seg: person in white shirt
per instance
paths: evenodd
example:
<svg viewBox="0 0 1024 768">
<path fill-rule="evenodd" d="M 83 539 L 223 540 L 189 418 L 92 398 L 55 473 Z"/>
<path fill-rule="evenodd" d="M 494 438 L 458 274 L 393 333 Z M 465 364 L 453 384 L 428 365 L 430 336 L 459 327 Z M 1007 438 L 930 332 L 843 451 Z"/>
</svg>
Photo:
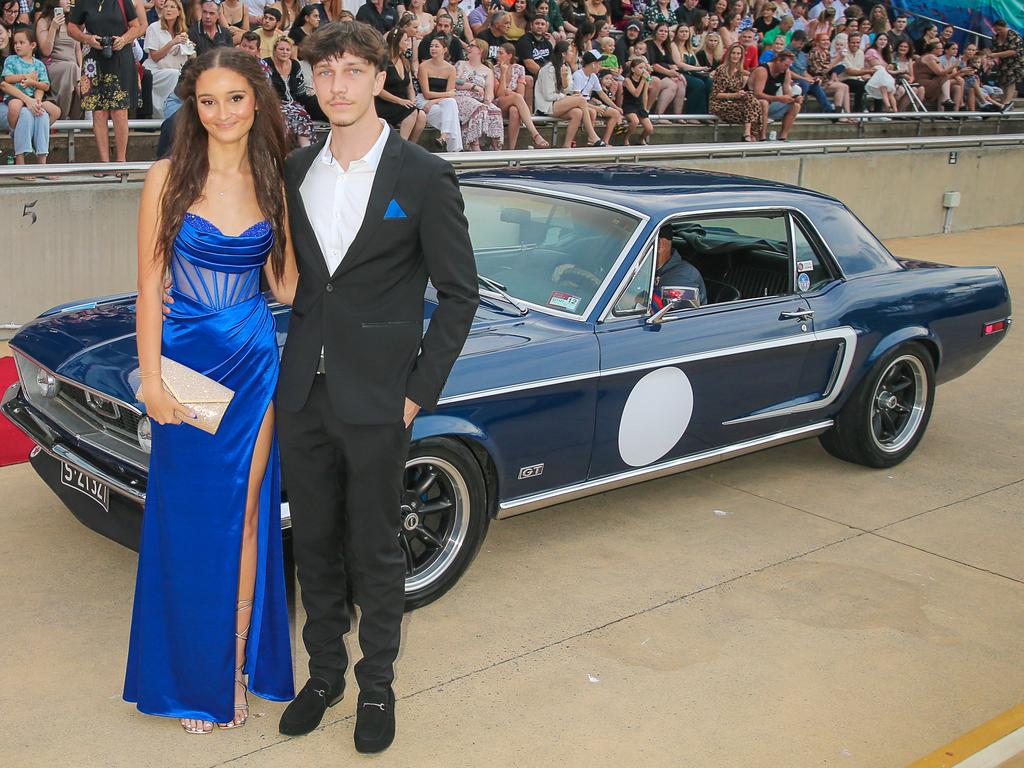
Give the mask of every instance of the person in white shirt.
<svg viewBox="0 0 1024 768">
<path fill-rule="evenodd" d="M 807 4 L 801 1 L 793 3 L 791 8 L 793 20 L 793 31 L 806 31 L 808 26 L 807 9 Z"/>
<path fill-rule="evenodd" d="M 860 112 L 864 110 L 864 98 L 866 83 L 874 71 L 864 66 L 864 53 L 861 47 L 861 36 L 858 32 L 847 35 L 840 34 L 836 36 L 835 42 L 837 55 L 843 56 L 842 64 L 845 68 L 839 77 L 850 89 L 854 112 Z"/>
<path fill-rule="evenodd" d="M 610 145 L 611 137 L 623 120 L 623 114 L 602 88 L 598 71 L 603 56 L 595 51 L 586 51 L 581 58 L 581 68 L 573 72 L 571 80 L 572 89 L 578 92 L 588 102 L 588 106 L 591 112 L 591 119 L 595 121 L 599 118 L 604 119 L 606 126 L 603 141 Z"/>
<path fill-rule="evenodd" d="M 535 88 L 534 99 L 536 112 L 542 115 L 551 116 L 568 121 L 564 145 L 565 149 L 571 147 L 581 123 L 588 137 L 588 146 L 607 146 L 605 142 L 595 132 L 590 110 L 586 100 L 571 88 L 571 74 L 565 58 L 569 48 L 568 42 L 563 40 L 556 44 L 547 63 L 539 70 Z"/>
<path fill-rule="evenodd" d="M 479 301 L 478 276 L 456 172 L 445 159 L 403 139 L 376 115 L 374 97 L 384 86 L 388 56 L 382 35 L 369 24 L 349 23 L 326 24 L 304 42 L 303 54 L 311 64 L 317 101 L 332 127 L 328 138 L 290 154 L 285 166 L 285 190 L 299 275 L 278 380 L 276 411 L 292 520 L 292 544 L 306 621 L 302 636 L 309 658 L 309 679 L 282 715 L 278 731 L 291 737 L 311 732 L 343 695 L 349 660 L 343 639 L 354 623 L 347 592 L 359 608 L 358 639 L 363 658 L 353 668 L 359 689 L 353 738 L 357 752 L 370 753 L 387 750 L 395 737 L 394 665 L 398 656 L 406 597 L 402 497 L 412 424 L 420 408 L 433 409 L 467 338 Z M 424 334 L 424 296 L 429 281 L 435 287 L 437 304 Z"/>
<path fill-rule="evenodd" d="M 249 16 L 250 24 L 250 28 L 257 28 L 262 22 L 265 6 L 269 4 L 266 0 L 244 0 L 245 5 Z"/>
<path fill-rule="evenodd" d="M 839 19 L 843 17 L 849 4 L 845 4 L 840 0 L 821 0 L 816 5 L 812 6 L 808 14 L 808 19 L 812 20 L 817 19 L 820 14 L 828 8 L 834 8 L 836 13 L 836 18 Z"/>
<path fill-rule="evenodd" d="M 153 79 L 152 92 L 153 114 L 156 119 L 164 119 L 164 104 L 167 98 L 173 91 L 178 81 L 182 67 L 187 60 L 195 55 L 195 49 L 188 37 L 185 21 L 184 11 L 180 0 L 165 0 L 159 12 L 159 21 L 148 26 L 145 36 L 143 47 L 148 56 L 142 65 L 151 72 Z"/>
</svg>

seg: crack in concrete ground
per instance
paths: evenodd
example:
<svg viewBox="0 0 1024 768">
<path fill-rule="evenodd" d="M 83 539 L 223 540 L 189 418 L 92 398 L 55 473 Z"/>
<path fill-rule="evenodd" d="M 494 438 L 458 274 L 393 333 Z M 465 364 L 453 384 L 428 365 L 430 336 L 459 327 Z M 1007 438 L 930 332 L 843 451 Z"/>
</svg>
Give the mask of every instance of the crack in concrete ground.
<svg viewBox="0 0 1024 768">
<path fill-rule="evenodd" d="M 885 529 L 929 513 L 952 507 L 1019 484 L 1024 482 L 1024 478 L 1016 480 L 966 496 L 938 506 L 914 513 L 876 528 L 864 528 L 814 512 L 807 510 L 780 500 L 744 489 L 714 478 L 705 478 L 709 481 L 756 498 L 786 507 L 872 536 L 966 567 L 1024 585 L 1024 581 L 1013 576 L 989 569 L 911 544 L 907 542 L 878 533 Z"/>
<path fill-rule="evenodd" d="M 899 545 L 984 573 L 1024 585 L 1020 579 L 950 557 L 883 535 L 879 531 L 925 514 L 957 505 L 1024 482 L 1024 478 L 1008 482 L 905 517 L 873 529 L 864 528 L 811 511 L 777 499 L 735 486 L 715 478 L 704 478 L 719 485 L 847 528 L 855 533 L 780 560 L 759 567 L 672 598 L 575 633 L 455 676 L 400 697 L 399 701 L 406 701 L 511 663 L 522 660 L 635 618 L 681 602 L 701 594 L 733 583 L 866 535 Z M 220 762 L 210 764 L 209 768 L 227 765 L 288 743 L 295 737 L 279 740 Z M 320 731 L 355 720 L 355 713 L 320 725 L 316 730 Z"/>
<path fill-rule="evenodd" d="M 469 671 L 402 696 L 397 700 L 406 701 L 489 671 L 507 664 L 516 662 L 570 642 L 596 633 L 634 618 L 648 614 L 760 573 L 857 538 L 871 532 L 862 531 L 745 572 L 720 581 L 662 601 L 656 604 L 561 638 Z M 289 742 L 296 737 L 291 736 L 220 762 L 210 764 L 208 768 L 226 765 Z M 321 725 L 315 730 L 320 731 L 342 723 L 354 720 L 356 715 L 352 714 Z"/>
</svg>

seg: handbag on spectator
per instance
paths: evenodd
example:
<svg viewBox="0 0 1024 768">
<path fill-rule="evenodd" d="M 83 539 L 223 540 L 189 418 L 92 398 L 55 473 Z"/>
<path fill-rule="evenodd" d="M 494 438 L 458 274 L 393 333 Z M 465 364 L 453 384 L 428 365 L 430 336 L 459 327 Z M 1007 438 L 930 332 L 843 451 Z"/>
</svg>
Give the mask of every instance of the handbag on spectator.
<svg viewBox="0 0 1024 768">
<path fill-rule="evenodd" d="M 182 404 L 190 408 L 197 415 L 194 419 L 184 416 L 181 422 L 189 424 L 212 435 L 216 434 L 220 423 L 234 395 L 233 391 L 212 379 L 165 356 L 161 356 L 161 381 L 166 391 Z M 135 397 L 143 403 L 141 384 Z"/>
</svg>

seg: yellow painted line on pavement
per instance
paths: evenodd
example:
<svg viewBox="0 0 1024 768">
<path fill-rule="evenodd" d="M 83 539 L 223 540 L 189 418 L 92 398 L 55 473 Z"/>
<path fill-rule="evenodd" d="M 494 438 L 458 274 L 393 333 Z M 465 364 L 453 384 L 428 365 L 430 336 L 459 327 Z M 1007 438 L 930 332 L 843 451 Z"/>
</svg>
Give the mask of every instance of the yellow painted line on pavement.
<svg viewBox="0 0 1024 768">
<path fill-rule="evenodd" d="M 1024 727 L 1024 702 L 1008 710 L 929 754 L 910 764 L 907 768 L 951 768 L 1010 734 Z"/>
</svg>

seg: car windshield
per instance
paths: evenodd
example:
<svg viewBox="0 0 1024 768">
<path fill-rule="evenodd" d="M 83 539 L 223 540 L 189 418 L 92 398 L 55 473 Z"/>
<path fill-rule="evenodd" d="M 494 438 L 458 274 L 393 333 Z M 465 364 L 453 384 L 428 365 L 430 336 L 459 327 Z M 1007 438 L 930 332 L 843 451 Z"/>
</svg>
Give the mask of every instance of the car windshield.
<svg viewBox="0 0 1024 768">
<path fill-rule="evenodd" d="M 498 284 L 511 295 L 530 304 L 579 316 L 583 314 L 639 223 L 636 217 L 598 205 L 521 191 L 468 186 L 464 187 L 465 208 L 479 274 Z"/>
</svg>

